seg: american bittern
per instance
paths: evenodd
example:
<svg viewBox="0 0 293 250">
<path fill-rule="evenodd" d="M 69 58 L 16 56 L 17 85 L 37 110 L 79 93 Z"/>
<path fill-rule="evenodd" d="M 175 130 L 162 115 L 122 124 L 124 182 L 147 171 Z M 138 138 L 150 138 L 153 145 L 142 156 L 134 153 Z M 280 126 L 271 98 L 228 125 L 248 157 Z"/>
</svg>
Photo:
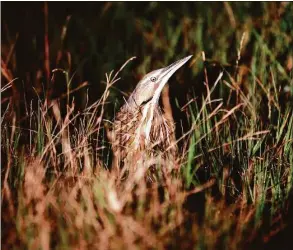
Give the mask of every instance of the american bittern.
<svg viewBox="0 0 293 250">
<path fill-rule="evenodd" d="M 175 162 L 177 147 L 175 143 L 174 126 L 173 122 L 164 117 L 159 105 L 159 98 L 164 86 L 172 75 L 176 71 L 192 57 L 188 56 L 166 67 L 151 72 L 146 75 L 140 80 L 135 89 L 117 115 L 114 124 L 114 133 L 113 150 L 116 162 L 115 165 L 123 164 L 129 166 L 136 166 L 138 164 L 144 164 L 147 160 L 154 161 L 152 165 L 162 164 L 160 161 L 169 162 Z"/>
</svg>

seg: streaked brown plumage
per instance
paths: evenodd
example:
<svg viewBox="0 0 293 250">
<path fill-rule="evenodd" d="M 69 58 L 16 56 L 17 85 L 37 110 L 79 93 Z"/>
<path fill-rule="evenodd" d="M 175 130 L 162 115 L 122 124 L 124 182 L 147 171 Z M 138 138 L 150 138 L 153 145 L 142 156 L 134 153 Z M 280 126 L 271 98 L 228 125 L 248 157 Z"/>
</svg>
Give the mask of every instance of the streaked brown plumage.
<svg viewBox="0 0 293 250">
<path fill-rule="evenodd" d="M 167 67 L 153 71 L 148 74 L 140 81 L 128 100 L 120 110 L 115 118 L 114 125 L 114 131 L 113 150 L 116 160 L 116 164 L 132 166 L 149 164 L 150 160 L 154 165 L 170 162 L 174 163 L 176 155 L 177 149 L 175 142 L 174 129 L 175 127 L 173 122 L 164 117 L 158 103 L 161 92 L 168 80 L 174 72 L 189 60 L 191 56 L 189 56 L 172 64 Z"/>
</svg>

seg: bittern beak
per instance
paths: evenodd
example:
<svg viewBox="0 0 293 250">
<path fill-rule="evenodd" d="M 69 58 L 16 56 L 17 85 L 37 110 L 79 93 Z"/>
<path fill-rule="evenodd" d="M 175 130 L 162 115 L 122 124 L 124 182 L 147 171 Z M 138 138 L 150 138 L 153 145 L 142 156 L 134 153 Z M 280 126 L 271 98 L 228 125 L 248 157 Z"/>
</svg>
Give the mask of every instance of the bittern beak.
<svg viewBox="0 0 293 250">
<path fill-rule="evenodd" d="M 162 68 L 159 77 L 159 85 L 155 92 L 153 100 L 155 104 L 157 101 L 158 103 L 159 97 L 163 88 L 171 76 L 182 66 L 193 56 L 191 55 L 175 62 L 168 66 L 164 68 Z"/>
</svg>

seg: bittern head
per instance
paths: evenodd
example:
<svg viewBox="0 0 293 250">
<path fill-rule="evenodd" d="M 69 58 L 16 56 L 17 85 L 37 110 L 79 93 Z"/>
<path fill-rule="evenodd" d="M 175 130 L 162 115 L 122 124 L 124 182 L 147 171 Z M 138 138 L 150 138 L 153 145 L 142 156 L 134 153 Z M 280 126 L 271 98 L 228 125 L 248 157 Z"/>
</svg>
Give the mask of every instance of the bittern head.
<svg viewBox="0 0 293 250">
<path fill-rule="evenodd" d="M 164 68 L 158 69 L 151 72 L 146 75 L 140 80 L 135 89 L 131 95 L 128 100 L 128 105 L 131 109 L 142 105 L 150 101 L 151 101 L 156 105 L 158 101 L 163 88 L 171 76 L 182 66 L 193 56 L 189 56 L 179 60 Z"/>
</svg>

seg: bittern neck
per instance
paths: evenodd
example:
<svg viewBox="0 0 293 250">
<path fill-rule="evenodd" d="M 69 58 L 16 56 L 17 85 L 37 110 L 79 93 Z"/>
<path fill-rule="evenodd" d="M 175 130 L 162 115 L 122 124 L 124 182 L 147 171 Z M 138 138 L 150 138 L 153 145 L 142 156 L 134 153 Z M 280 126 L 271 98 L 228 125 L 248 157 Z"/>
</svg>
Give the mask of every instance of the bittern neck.
<svg viewBox="0 0 293 250">
<path fill-rule="evenodd" d="M 126 103 L 125 104 L 125 108 L 133 112 L 140 109 L 141 110 L 142 110 L 147 107 L 149 110 L 149 108 L 153 108 L 154 109 L 159 108 L 158 102 L 154 100 L 154 97 L 149 99 L 145 101 L 140 104 L 136 101 L 134 97 L 130 96 Z"/>
<path fill-rule="evenodd" d="M 162 114 L 159 105 L 155 104 L 151 101 L 150 101 L 139 107 L 139 111 L 141 114 L 138 127 L 136 131 L 135 141 L 137 142 L 137 145 L 139 145 L 140 139 L 142 134 L 146 144 L 150 141 L 150 135 L 152 128 L 152 127 L 156 122 L 156 121 Z"/>
</svg>

